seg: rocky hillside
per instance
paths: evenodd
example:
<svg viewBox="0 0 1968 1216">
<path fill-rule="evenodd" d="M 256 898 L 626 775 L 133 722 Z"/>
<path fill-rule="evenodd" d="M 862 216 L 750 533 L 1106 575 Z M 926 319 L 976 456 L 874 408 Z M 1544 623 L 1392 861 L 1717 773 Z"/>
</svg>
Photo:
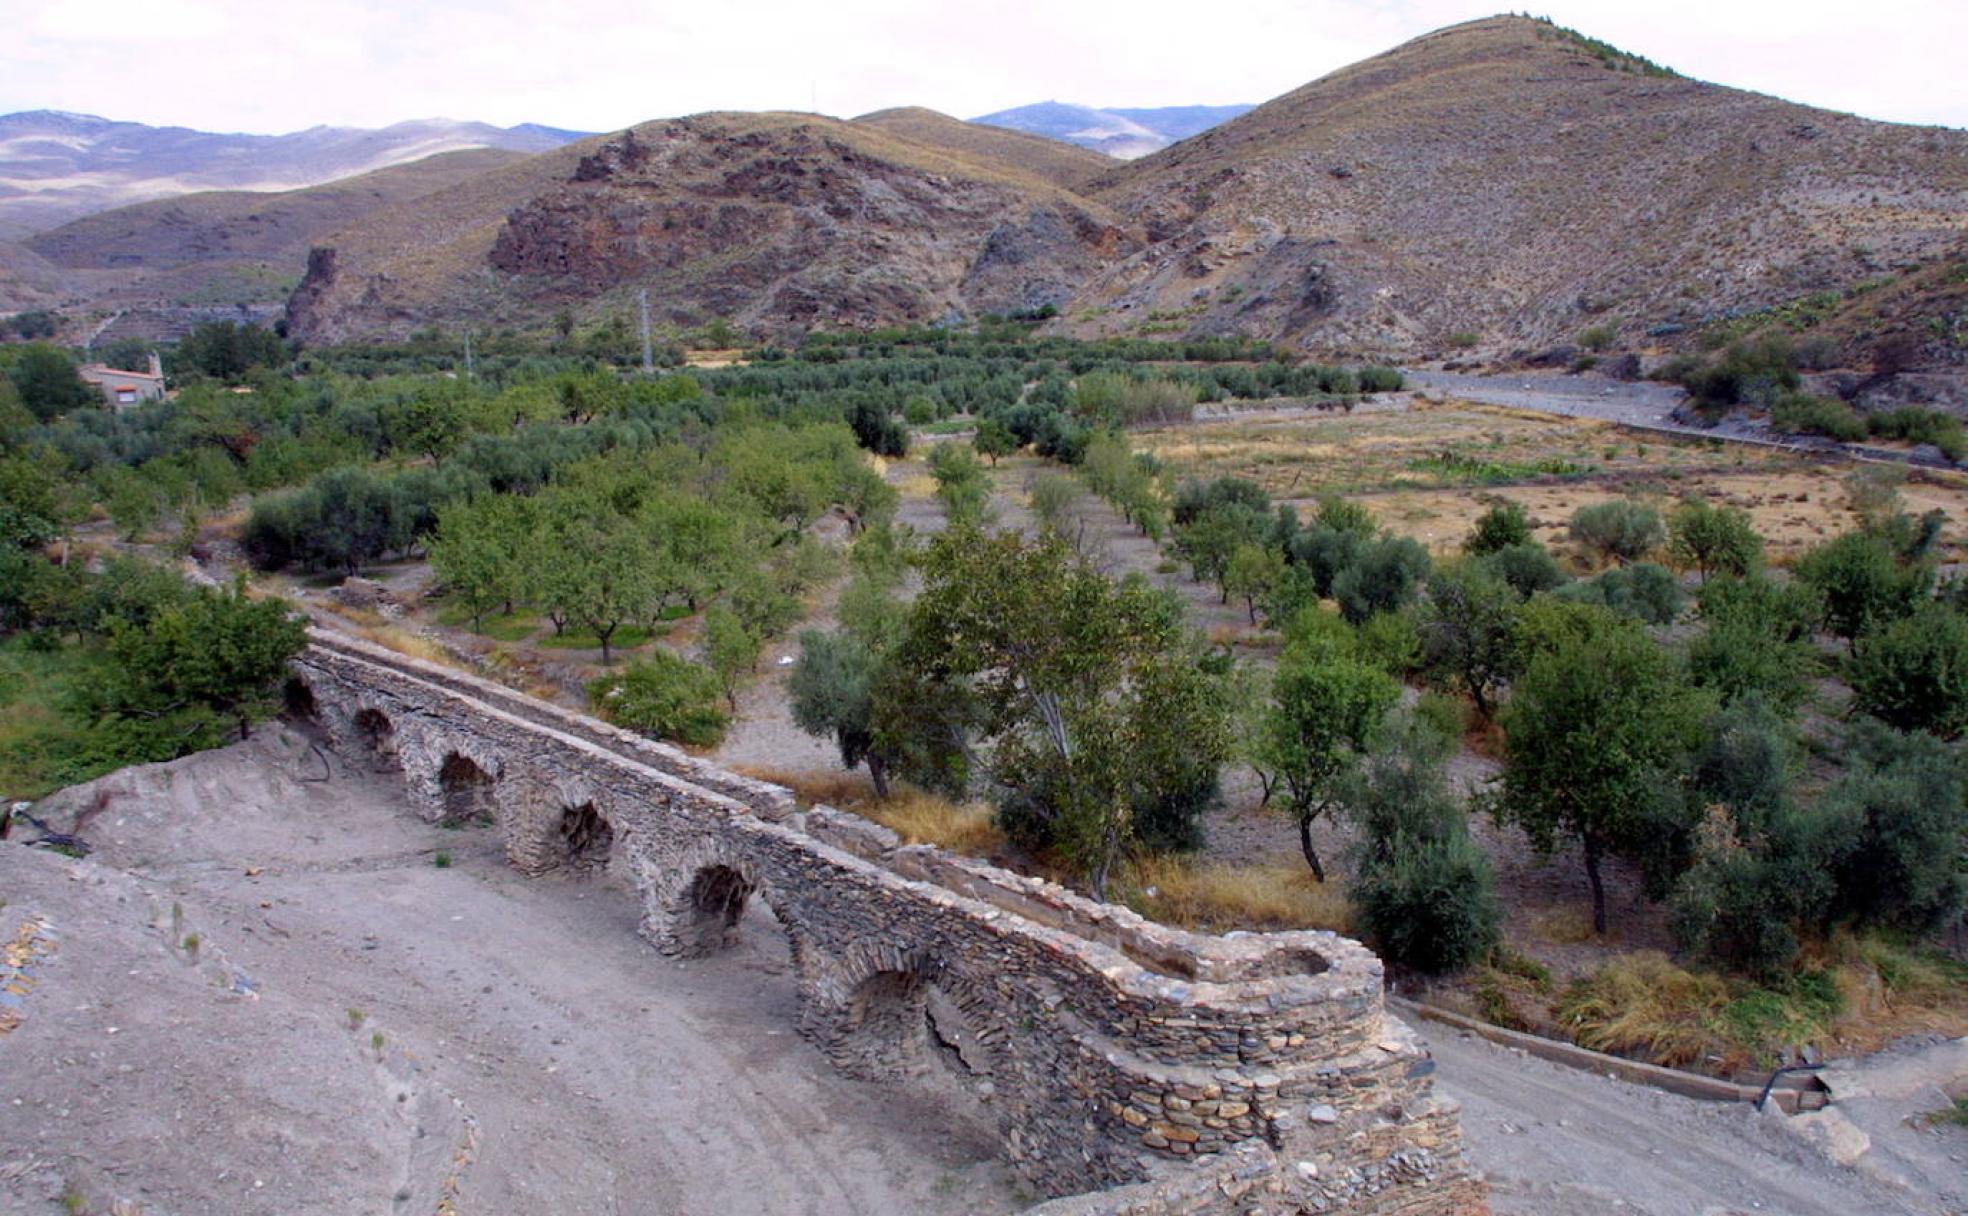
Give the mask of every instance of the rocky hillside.
<svg viewBox="0 0 1968 1216">
<path fill-rule="evenodd" d="M 1624 339 L 1845 286 L 1945 254 L 1968 230 L 1968 132 L 1877 123 L 1674 76 L 1538 21 L 1504 16 L 1448 28 L 1314 82 L 1246 115 L 1106 176 L 1088 191 L 1147 230 L 1151 243 L 1101 270 L 1074 296 L 1073 325 L 1086 332 L 1250 332 L 1316 347 L 1411 358 L 1467 345 L 1497 351 L 1567 341 L 1588 325 L 1612 325 Z"/>
<path fill-rule="evenodd" d="M 878 117 L 856 123 L 795 114 L 713 114 L 640 126 L 610 139 L 586 142 L 391 210 L 339 235 L 316 256 L 288 311 L 292 333 L 306 341 L 332 341 L 471 317 L 473 325 L 529 325 L 559 307 L 592 313 L 623 306 L 636 288 L 647 287 L 660 319 L 686 325 L 726 316 L 762 335 L 790 335 L 807 328 L 917 322 L 1066 303 L 1077 285 L 1138 243 L 1118 215 L 1056 183 L 1058 157 L 1035 163 L 1030 146 L 993 136 L 960 141 L 934 135 L 940 124 Z"/>
<path fill-rule="evenodd" d="M 1461 353 L 1500 357 L 1564 346 L 1588 328 L 1607 327 L 1626 348 L 1680 340 L 1734 318 L 1941 265 L 1968 237 L 1968 132 L 1871 122 L 1685 78 L 1544 22 L 1503 16 L 1448 28 L 1326 77 L 1151 156 L 1126 164 L 920 110 L 884 111 L 850 123 L 801 114 L 709 115 L 658 123 L 546 153 L 367 215 L 327 238 L 290 310 L 295 333 L 314 342 L 402 332 L 427 324 L 540 328 L 562 308 L 584 317 L 621 313 L 644 286 L 662 318 L 685 326 L 724 315 L 765 336 L 788 337 L 808 327 L 922 321 L 1057 305 L 1056 328 L 1089 336 L 1243 334 L 1288 340 L 1316 353 L 1406 360 Z"/>
<path fill-rule="evenodd" d="M 581 134 L 530 124 L 509 128 L 441 119 L 411 121 L 376 130 L 322 126 L 282 135 L 220 134 L 173 127 L 159 127 L 55 111 L 30 111 L 0 115 L 0 238 L 17 237 L 61 224 L 80 216 L 140 201 L 211 190 L 285 191 L 345 178 L 459 149 L 484 148 L 537 154 L 579 138 Z"/>
</svg>

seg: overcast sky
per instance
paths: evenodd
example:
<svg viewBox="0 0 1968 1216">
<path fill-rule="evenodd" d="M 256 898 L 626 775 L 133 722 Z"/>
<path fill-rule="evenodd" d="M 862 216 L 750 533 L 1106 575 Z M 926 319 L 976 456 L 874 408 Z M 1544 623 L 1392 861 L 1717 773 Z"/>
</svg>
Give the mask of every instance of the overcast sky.
<svg viewBox="0 0 1968 1216">
<path fill-rule="evenodd" d="M 212 130 L 279 132 L 320 124 L 368 126 L 432 116 L 608 131 L 653 118 L 713 109 L 800 109 L 847 116 L 894 105 L 921 104 L 963 117 L 1051 98 L 1114 107 L 1262 101 L 1426 31 L 1498 10 L 1477 0 L 987 0 L 960 4 L 890 0 L 284 0 L 0 0 L 0 111 L 51 108 Z M 1968 0 L 1547 0 L 1532 10 L 1701 78 L 1880 119 L 1968 126 L 1968 93 L 1961 56 L 1968 43 Z"/>
</svg>

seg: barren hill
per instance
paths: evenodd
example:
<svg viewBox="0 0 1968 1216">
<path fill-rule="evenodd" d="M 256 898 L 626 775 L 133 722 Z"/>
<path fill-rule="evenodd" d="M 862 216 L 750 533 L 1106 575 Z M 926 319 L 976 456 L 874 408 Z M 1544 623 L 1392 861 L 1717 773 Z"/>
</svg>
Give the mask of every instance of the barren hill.
<svg viewBox="0 0 1968 1216">
<path fill-rule="evenodd" d="M 17 243 L 0 242 L 0 308 L 50 307 L 104 313 L 135 309 L 147 312 L 183 312 L 189 322 L 143 336 L 167 336 L 217 308 L 247 308 L 252 316 L 282 303 L 302 275 L 310 246 L 326 232 L 358 223 L 375 209 L 415 198 L 528 158 L 527 153 L 480 148 L 444 153 L 320 186 L 281 192 L 211 191 L 135 204 L 87 216 Z"/>
<path fill-rule="evenodd" d="M 0 237 L 20 236 L 98 211 L 144 200 L 218 189 L 282 191 L 328 182 L 462 148 L 492 148 L 531 153 L 550 149 L 580 136 L 574 133 L 529 124 L 510 128 L 442 119 L 413 120 L 377 130 L 321 126 L 281 135 L 220 134 L 176 127 L 156 127 L 58 111 L 27 111 L 0 116 Z"/>
<path fill-rule="evenodd" d="M 1072 306 L 1082 331 L 1137 332 L 1147 318 L 1191 332 L 1238 331 L 1296 339 L 1307 345 L 1409 357 L 1472 341 L 1499 348 L 1567 340 L 1584 326 L 1610 323 L 1632 338 L 1649 327 L 1773 304 L 1942 255 L 1968 231 L 1968 132 L 1877 123 L 1670 75 L 1536 20 L 1501 16 L 1448 28 L 1316 81 L 1244 116 L 1112 173 L 1088 190 L 1148 229 L 1155 240 L 1089 279 Z"/>
<path fill-rule="evenodd" d="M 1015 166 L 1058 186 L 1075 190 L 1113 169 L 1114 161 L 1106 155 L 1037 135 L 960 120 L 924 107 L 903 107 L 879 111 L 855 118 L 852 122 L 960 156 Z"/>
<path fill-rule="evenodd" d="M 289 309 L 294 334 L 311 342 L 390 332 L 470 316 L 475 324 L 536 324 L 547 309 L 603 310 L 623 303 L 636 287 L 648 287 L 659 316 L 685 325 L 728 316 L 761 333 L 911 321 L 1063 303 L 1081 281 L 1135 243 L 1113 212 L 1056 184 L 1057 157 L 1036 164 L 1027 145 L 990 138 L 951 141 L 939 123 L 913 119 L 848 123 L 808 114 L 706 114 L 641 126 L 606 140 L 588 141 L 467 182 L 410 206 L 391 208 L 334 237 L 317 257 Z M 931 143 L 898 132 L 934 128 Z"/>
</svg>

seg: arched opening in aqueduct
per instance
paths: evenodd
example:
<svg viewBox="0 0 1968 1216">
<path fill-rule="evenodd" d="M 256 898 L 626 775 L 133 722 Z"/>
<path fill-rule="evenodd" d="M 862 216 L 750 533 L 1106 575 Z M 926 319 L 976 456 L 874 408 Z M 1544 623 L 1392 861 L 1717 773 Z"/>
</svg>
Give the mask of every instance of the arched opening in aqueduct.
<svg viewBox="0 0 1968 1216">
<path fill-rule="evenodd" d="M 560 864 L 566 869 L 578 874 L 597 873 L 607 868 L 614 841 L 614 829 L 609 820 L 601 814 L 593 801 L 589 800 L 576 806 L 563 807 L 556 836 L 560 854 Z"/>
<path fill-rule="evenodd" d="M 733 941 L 754 884 L 736 869 L 722 865 L 713 865 L 700 870 L 685 889 L 676 935 L 686 954 L 703 955 L 718 952 Z"/>
<path fill-rule="evenodd" d="M 352 720 L 353 731 L 357 744 L 367 755 L 372 768 L 379 773 L 400 770 L 394 726 L 386 714 L 376 708 L 364 708 L 355 713 Z"/>
<path fill-rule="evenodd" d="M 495 817 L 492 794 L 494 778 L 475 761 L 459 752 L 451 752 L 446 755 L 440 767 L 438 776 L 441 808 L 440 823 L 445 826 L 492 823 Z"/>
</svg>

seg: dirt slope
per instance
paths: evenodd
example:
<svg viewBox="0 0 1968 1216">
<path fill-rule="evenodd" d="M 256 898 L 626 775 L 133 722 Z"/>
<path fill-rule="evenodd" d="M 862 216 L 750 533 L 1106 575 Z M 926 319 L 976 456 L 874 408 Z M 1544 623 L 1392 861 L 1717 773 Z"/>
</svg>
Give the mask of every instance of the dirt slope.
<svg viewBox="0 0 1968 1216">
<path fill-rule="evenodd" d="M 1010 129 L 960 120 L 924 107 L 896 107 L 853 118 L 854 123 L 974 160 L 1012 165 L 1066 189 L 1077 189 L 1114 168 L 1114 159 L 1100 153 L 1044 137 Z"/>
<path fill-rule="evenodd" d="M 685 965 L 660 959 L 634 933 L 639 907 L 617 880 L 523 879 L 504 864 L 494 832 L 429 829 L 408 814 L 395 779 L 327 767 L 299 736 L 268 726 L 253 742 L 168 765 L 126 770 L 50 801 L 63 823 L 80 810 L 98 854 L 85 862 L 0 843 L 0 946 L 27 924 L 52 948 L 36 950 L 18 1027 L 0 1035 L 0 1212 L 108 1211 L 121 1198 L 147 1216 L 314 1213 L 460 1212 L 663 1213 L 669 1216 L 995 1213 L 1018 1207 L 991 1136 L 935 1089 L 889 1090 L 842 1079 L 792 1031 L 794 987 L 783 942 L 768 917 L 752 921 L 737 952 Z"/>
<path fill-rule="evenodd" d="M 1459 333 L 1494 348 L 1571 340 L 1584 326 L 1607 323 L 1636 338 L 1652 327 L 1773 304 L 1945 254 L 1968 229 L 1968 132 L 1872 122 L 1687 79 L 1645 73 L 1632 61 L 1608 61 L 1554 27 L 1527 18 L 1498 17 L 1448 28 L 1327 76 L 1206 133 L 1115 171 L 1088 190 L 1149 229 L 1155 241 L 1092 278 L 1071 306 L 1082 332 L 1131 332 L 1150 317 L 1193 332 L 1236 330 L 1328 348 L 1406 357 L 1442 352 Z"/>
</svg>

